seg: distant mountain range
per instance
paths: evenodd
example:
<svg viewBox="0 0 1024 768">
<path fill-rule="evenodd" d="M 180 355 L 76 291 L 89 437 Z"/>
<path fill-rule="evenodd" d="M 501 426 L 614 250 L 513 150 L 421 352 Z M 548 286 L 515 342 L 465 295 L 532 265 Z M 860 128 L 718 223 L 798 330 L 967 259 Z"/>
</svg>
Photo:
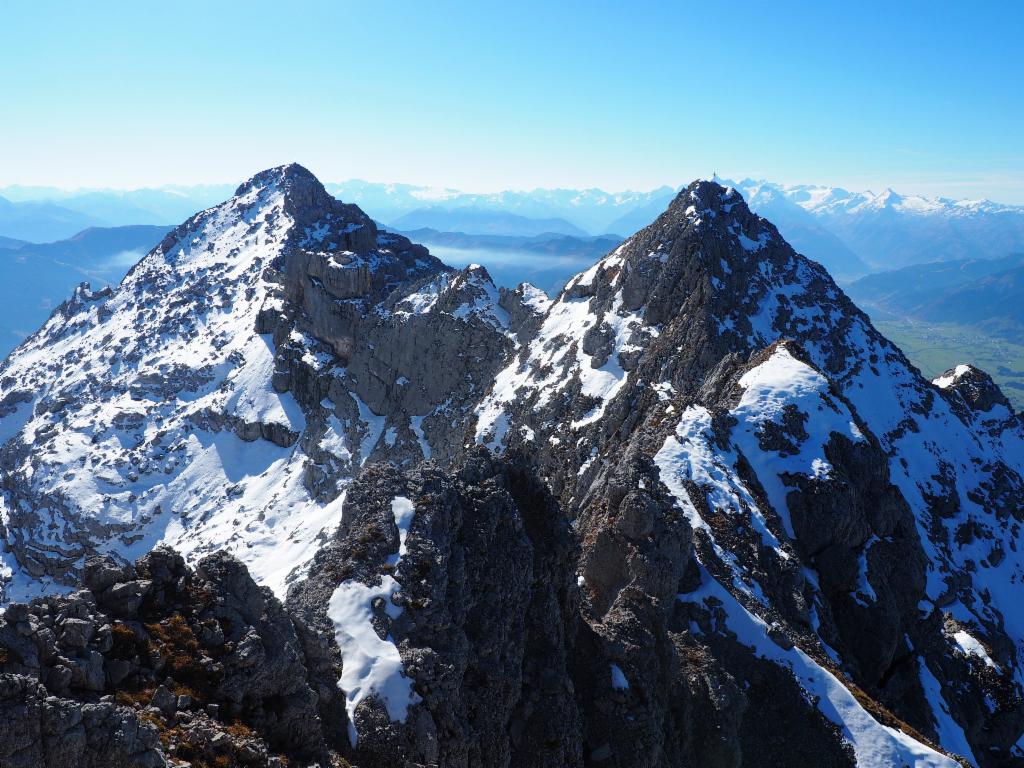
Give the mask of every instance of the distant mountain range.
<svg viewBox="0 0 1024 768">
<path fill-rule="evenodd" d="M 762 181 L 745 180 L 734 184 L 755 210 L 773 219 L 797 249 L 822 262 L 840 278 L 855 275 L 857 264 L 849 258 L 849 250 L 866 267 L 862 273 L 928 262 L 981 258 L 999 258 L 1024 247 L 1024 206 L 1003 205 L 984 200 L 972 201 L 901 195 L 887 188 L 883 193 L 849 192 L 840 188 L 810 185 L 777 185 Z M 809 224 L 815 227 L 816 237 L 823 233 L 842 244 L 847 251 L 832 251 L 825 241 L 812 241 L 804 230 Z"/>
<path fill-rule="evenodd" d="M 921 264 L 867 276 L 849 285 L 847 291 L 855 301 L 883 317 L 962 325 L 1020 344 L 1024 341 L 1024 252 L 997 259 L 977 259 Z"/>
<path fill-rule="evenodd" d="M 881 193 L 848 191 L 837 187 L 814 185 L 782 185 L 760 180 L 745 179 L 740 181 L 719 180 L 741 192 L 755 211 L 772 219 L 797 250 L 825 265 L 842 282 L 882 269 L 918 263 L 976 258 L 1000 258 L 1024 246 L 1024 208 L 985 201 L 965 201 L 900 194 L 888 189 Z M 561 219 L 572 227 L 595 234 L 631 235 L 660 213 L 676 195 L 679 189 L 666 186 L 647 192 L 608 193 L 601 190 L 540 190 L 471 195 L 454 190 L 353 181 L 327 186 L 334 195 L 362 206 L 378 219 L 404 230 L 424 228 L 519 236 L 532 230 L 517 218 L 515 231 L 498 215 L 508 213 L 534 220 L 532 231 L 566 231 L 540 219 Z"/>
<path fill-rule="evenodd" d="M 56 306 L 67 299 L 81 282 L 88 281 L 95 286 L 116 285 L 124 275 L 144 254 L 161 240 L 170 227 L 138 225 L 112 228 L 91 228 L 77 234 L 72 238 L 50 243 L 36 244 L 7 239 L 0 240 L 0 266 L 4 279 L 0 281 L 0 356 L 5 355 L 41 324 Z"/>
<path fill-rule="evenodd" d="M 532 219 L 563 219 L 576 229 L 566 234 L 629 234 L 650 222 L 643 218 L 627 232 L 620 227 L 623 217 L 650 206 L 660 212 L 679 189 L 665 185 L 649 192 L 629 191 L 612 194 L 599 189 L 536 189 L 529 191 L 504 191 L 484 194 L 466 193 L 451 189 L 398 184 L 382 184 L 357 180 L 325 185 L 334 197 L 358 204 L 378 219 L 394 226 L 409 228 L 408 223 L 399 223 L 400 218 L 420 209 L 429 209 L 436 213 L 472 210 L 509 213 Z M 459 229 L 436 221 L 425 225 L 440 230 Z M 492 232 L 492 234 L 525 234 L 521 232 Z"/>
<path fill-rule="evenodd" d="M 475 234 L 466 234 L 462 232 L 446 232 L 428 228 L 409 230 L 389 228 L 414 240 L 429 245 L 437 245 L 454 248 L 521 251 L 542 254 L 596 258 L 605 254 L 622 242 L 622 238 L 613 235 L 587 236 L 566 235 L 550 232 L 532 236 L 518 236 Z"/>
<path fill-rule="evenodd" d="M 0 188 L 0 197 L 17 207 L 43 203 L 87 217 L 88 221 L 74 230 L 55 236 L 51 231 L 43 231 L 43 237 L 23 235 L 23 239 L 41 242 L 69 237 L 87 226 L 118 226 L 140 224 L 165 224 L 183 219 L 218 202 L 233 189 L 233 185 L 210 185 L 170 186 L 132 190 L 98 189 L 63 190 L 59 188 L 16 185 Z M 6 231 L 5 227 L 0 224 L 0 234 L 19 237 Z"/>
<path fill-rule="evenodd" d="M 90 227 L 118 227 L 130 225 L 161 225 L 186 218 L 199 210 L 205 209 L 231 192 L 231 186 L 212 185 L 132 190 L 82 190 L 70 191 L 47 187 L 8 186 L 0 190 L 0 247 L 10 247 L 2 241 L 11 238 L 35 243 L 52 242 L 69 238 Z"/>
<path fill-rule="evenodd" d="M 399 217 L 390 223 L 393 228 L 402 230 L 430 228 L 446 231 L 488 235 L 531 237 L 550 233 L 586 237 L 588 233 L 563 218 L 532 218 L 504 211 L 469 208 L 450 209 L 443 207 L 436 206 L 414 210 Z"/>
<path fill-rule="evenodd" d="M 740 191 L 754 211 L 772 219 L 796 250 L 822 263 L 842 283 L 876 271 L 928 262 L 999 258 L 1024 248 L 1024 207 L 983 201 L 965 201 L 900 194 L 888 189 L 880 193 L 852 192 L 836 187 L 813 185 L 782 185 L 760 180 L 717 180 Z M 667 185 L 647 192 L 609 193 L 599 189 L 542 189 L 475 194 L 453 189 L 352 180 L 325 186 L 334 197 L 359 205 L 378 221 L 403 232 L 424 229 L 478 235 L 530 237 L 550 233 L 580 237 L 609 234 L 624 238 L 641 228 L 664 209 L 679 191 Z M 86 227 L 160 223 L 183 219 L 231 193 L 227 185 L 128 190 L 64 191 L 50 187 L 0 187 L 0 236 L 38 242 L 65 238 Z"/>
</svg>

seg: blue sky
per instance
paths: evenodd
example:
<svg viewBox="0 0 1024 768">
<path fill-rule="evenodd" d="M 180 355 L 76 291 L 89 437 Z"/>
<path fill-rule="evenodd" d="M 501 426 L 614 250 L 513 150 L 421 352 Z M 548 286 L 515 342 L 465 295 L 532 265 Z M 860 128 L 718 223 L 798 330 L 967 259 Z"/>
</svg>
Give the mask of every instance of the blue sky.
<svg viewBox="0 0 1024 768">
<path fill-rule="evenodd" d="M 543 186 L 600 186 L 611 190 L 683 183 L 696 176 L 759 176 L 782 182 L 813 182 L 1024 203 L 1024 57 L 1020 56 L 1024 3 L 866 2 L 704 2 L 485 2 L 7 3 L 0 10 L 0 183 L 133 187 L 171 183 L 234 182 L 270 165 L 297 159 L 327 181 L 358 178 L 449 186 L 476 191 Z"/>
</svg>

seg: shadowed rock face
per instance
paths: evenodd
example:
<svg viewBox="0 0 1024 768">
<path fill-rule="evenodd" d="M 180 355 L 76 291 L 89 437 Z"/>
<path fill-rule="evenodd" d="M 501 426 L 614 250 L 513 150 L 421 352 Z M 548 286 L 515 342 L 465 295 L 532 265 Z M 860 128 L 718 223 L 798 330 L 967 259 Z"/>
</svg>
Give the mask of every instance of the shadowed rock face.
<svg viewBox="0 0 1024 768">
<path fill-rule="evenodd" d="M 289 165 L 257 175 L 232 200 L 185 222 L 112 293 L 82 291 L 6 364 L 0 380 L 0 426 L 20 418 L 0 454 L 7 508 L 1 519 L 16 566 L 12 589 L 30 572 L 71 586 L 84 577 L 88 592 L 12 608 L 0 638 L 12 692 L 98 706 L 80 731 L 151 759 L 228 754 L 241 765 L 344 760 L 355 766 L 744 766 L 955 765 L 946 752 L 985 768 L 1021 764 L 1021 648 L 1024 626 L 1013 587 L 1023 578 L 1024 434 L 1021 421 L 986 375 L 968 367 L 927 383 L 837 287 L 822 267 L 799 256 L 731 190 L 711 182 L 692 183 L 655 221 L 573 280 L 553 302 L 528 285 L 499 295 L 482 267 L 453 271 L 404 238 L 380 231 L 357 208 L 334 201 L 304 168 Z M 132 567 L 83 561 L 99 544 L 129 554 L 174 542 L 186 560 L 159 549 Z M 136 621 L 149 636 L 108 645 L 103 625 Z M 154 657 L 172 653 L 194 641 L 203 674 Z M 139 724 L 132 737 L 109 735 L 111 712 Z M 238 555 L 256 577 L 227 555 L 202 556 L 222 546 Z M 43 351 L 69 371 L 54 378 Z M 147 700 L 101 700 L 144 691 Z M 111 371 L 88 366 L 99 354 Z"/>
<path fill-rule="evenodd" d="M 376 637 L 393 639 L 404 665 L 400 674 L 414 680 L 415 700 L 403 720 L 390 717 L 394 689 L 378 679 L 376 692 L 355 709 L 356 751 L 344 737 L 336 745 L 354 765 L 497 765 L 777 765 L 851 765 L 850 757 L 835 728 L 810 706 L 790 676 L 726 636 L 716 637 L 713 651 L 694 640 L 691 627 L 701 622 L 711 637 L 714 620 L 708 612 L 685 615 L 672 608 L 675 587 L 691 567 L 688 532 L 666 528 L 662 518 L 670 502 L 659 494 L 644 507 L 636 495 L 621 504 L 622 516 L 608 523 L 610 542 L 580 542 L 556 500 L 536 478 L 527 456 L 496 457 L 477 448 L 449 473 L 428 464 L 404 473 L 384 464 L 367 469 L 347 493 L 345 519 L 335 540 L 318 552 L 309 579 L 292 587 L 288 600 L 312 656 L 326 653 L 337 630 L 331 618 L 335 597 L 353 584 L 375 585 L 393 575 L 401 585 L 399 591 L 372 608 Z M 613 607 L 596 623 L 591 598 L 580 589 L 581 573 L 607 576 L 618 569 L 624 582 Z M 628 550 L 651 537 L 659 541 L 632 553 L 631 565 L 638 568 L 647 556 L 649 582 L 623 577 L 614 545 Z M 396 525 L 392 503 L 401 498 L 414 502 L 415 516 L 405 532 Z M 327 693 L 321 702 L 324 721 L 339 717 L 344 693 Z M 755 744 L 774 728 L 800 730 L 800 745 L 773 734 L 760 754 Z M 622 688 L 611 671 L 613 663 L 628 687 Z M 649 594 L 660 582 L 664 603 Z M 738 679 L 758 681 L 754 691 Z"/>
</svg>

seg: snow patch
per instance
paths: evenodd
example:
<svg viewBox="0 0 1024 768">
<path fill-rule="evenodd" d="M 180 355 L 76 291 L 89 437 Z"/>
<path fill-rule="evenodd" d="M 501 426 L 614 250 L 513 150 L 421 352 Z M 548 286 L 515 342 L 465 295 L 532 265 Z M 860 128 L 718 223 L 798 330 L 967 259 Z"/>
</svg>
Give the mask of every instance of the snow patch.
<svg viewBox="0 0 1024 768">
<path fill-rule="evenodd" d="M 372 696 L 382 700 L 391 721 L 405 722 L 409 706 L 418 702 L 420 697 L 412 690 L 412 680 L 406 676 L 398 649 L 391 637 L 381 639 L 373 625 L 373 603 L 380 598 L 385 602 L 385 612 L 392 618 L 397 618 L 403 610 L 392 601 L 401 584 L 391 575 L 386 573 L 376 587 L 354 580 L 345 581 L 336 588 L 328 603 L 327 616 L 332 621 L 338 646 L 342 654 L 343 670 L 337 686 L 345 693 L 349 740 L 353 747 L 358 746 L 358 734 L 355 723 L 355 712 L 360 702 Z M 390 504 L 399 537 L 399 550 L 388 560 L 397 569 L 406 551 L 406 539 L 414 518 L 415 509 L 410 499 L 397 495 Z"/>
</svg>

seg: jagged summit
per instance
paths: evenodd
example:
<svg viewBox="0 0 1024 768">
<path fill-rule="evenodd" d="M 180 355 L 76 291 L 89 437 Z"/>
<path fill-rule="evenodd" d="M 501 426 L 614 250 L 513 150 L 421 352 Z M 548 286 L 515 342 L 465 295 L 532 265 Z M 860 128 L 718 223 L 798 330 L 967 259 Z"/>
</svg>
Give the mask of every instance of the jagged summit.
<svg viewBox="0 0 1024 768">
<path fill-rule="evenodd" d="M 683 188 L 671 202 L 664 213 L 655 220 L 650 226 L 669 231 L 673 226 L 681 236 L 688 227 L 697 227 L 736 234 L 733 230 L 738 230 L 746 236 L 750 233 L 755 235 L 752 240 L 758 243 L 758 237 L 764 232 L 766 237 L 772 234 L 779 235 L 771 223 L 752 212 L 741 194 L 731 186 L 725 186 L 714 180 L 697 179 Z"/>
<path fill-rule="evenodd" d="M 323 188 L 316 176 L 304 166 L 296 162 L 291 162 L 279 166 L 275 166 L 256 173 L 236 189 L 235 196 L 240 196 L 254 187 L 283 186 L 293 185 L 299 182 Z"/>
<path fill-rule="evenodd" d="M 303 230 L 308 227 L 320 227 L 334 219 L 340 219 L 350 230 L 365 229 L 366 238 L 361 242 L 365 248 L 367 243 L 371 246 L 377 233 L 376 225 L 357 205 L 343 203 L 329 194 L 319 180 L 306 168 L 295 162 L 260 172 L 238 187 L 234 197 L 245 197 L 249 192 L 272 190 L 281 194 L 283 201 L 283 209 L 296 223 L 298 229 Z"/>
<path fill-rule="evenodd" d="M 339 202 L 329 194 L 316 176 L 302 165 L 293 162 L 261 171 L 239 185 L 234 194 L 236 198 L 243 197 L 252 192 L 276 191 L 282 193 L 286 201 L 297 207 L 308 209 L 318 209 L 326 211 L 333 209 Z"/>
<path fill-rule="evenodd" d="M 228 229 L 234 230 L 233 236 L 257 242 L 271 238 L 282 248 L 299 248 L 322 252 L 350 251 L 356 253 L 372 252 L 378 245 L 378 232 L 375 223 L 357 205 L 344 203 L 333 198 L 314 175 L 302 166 L 294 163 L 262 171 L 240 185 L 232 198 L 219 205 L 197 214 L 170 233 L 156 249 L 166 257 L 194 251 L 196 245 L 207 247 L 212 239 L 223 240 Z"/>
</svg>

